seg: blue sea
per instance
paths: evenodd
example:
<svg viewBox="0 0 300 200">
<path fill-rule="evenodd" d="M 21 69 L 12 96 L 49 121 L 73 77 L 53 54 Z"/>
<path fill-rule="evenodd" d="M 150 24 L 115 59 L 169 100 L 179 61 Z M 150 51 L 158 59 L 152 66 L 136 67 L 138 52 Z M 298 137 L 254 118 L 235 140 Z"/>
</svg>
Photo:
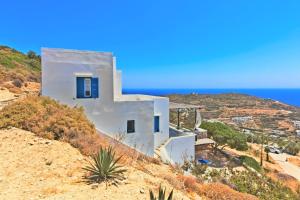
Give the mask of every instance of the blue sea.
<svg viewBox="0 0 300 200">
<path fill-rule="evenodd" d="M 193 93 L 202 94 L 219 94 L 230 93 L 247 94 L 249 95 L 267 99 L 271 99 L 275 100 L 291 105 L 295 106 L 300 107 L 300 89 L 123 89 L 123 94 L 144 94 L 149 95 L 162 96 L 172 94 L 189 94 Z"/>
</svg>

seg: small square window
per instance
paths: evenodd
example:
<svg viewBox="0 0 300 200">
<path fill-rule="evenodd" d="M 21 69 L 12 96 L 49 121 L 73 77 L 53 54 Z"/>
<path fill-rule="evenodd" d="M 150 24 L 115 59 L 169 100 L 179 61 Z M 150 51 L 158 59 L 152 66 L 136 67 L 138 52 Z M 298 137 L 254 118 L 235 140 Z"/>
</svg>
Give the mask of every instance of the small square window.
<svg viewBox="0 0 300 200">
<path fill-rule="evenodd" d="M 127 120 L 127 133 L 134 133 L 135 131 L 135 120 Z"/>
</svg>

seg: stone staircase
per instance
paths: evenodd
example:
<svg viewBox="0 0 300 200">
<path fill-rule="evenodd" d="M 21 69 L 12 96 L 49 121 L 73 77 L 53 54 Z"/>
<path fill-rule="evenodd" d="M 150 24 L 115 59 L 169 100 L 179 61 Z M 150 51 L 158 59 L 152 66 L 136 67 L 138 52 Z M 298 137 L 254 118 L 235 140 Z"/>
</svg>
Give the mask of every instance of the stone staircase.
<svg viewBox="0 0 300 200">
<path fill-rule="evenodd" d="M 162 161 L 161 156 L 161 151 L 163 147 L 165 144 L 169 139 L 168 139 L 164 142 L 154 150 L 154 158 L 158 159 Z"/>
</svg>

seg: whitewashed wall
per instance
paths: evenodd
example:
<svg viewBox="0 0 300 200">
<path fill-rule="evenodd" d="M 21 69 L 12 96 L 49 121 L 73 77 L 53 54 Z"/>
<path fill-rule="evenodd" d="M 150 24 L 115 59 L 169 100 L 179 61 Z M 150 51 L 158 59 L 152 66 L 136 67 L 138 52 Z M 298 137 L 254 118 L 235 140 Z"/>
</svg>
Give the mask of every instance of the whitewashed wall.
<svg viewBox="0 0 300 200">
<path fill-rule="evenodd" d="M 185 159 L 192 160 L 196 159 L 195 158 L 195 136 L 194 134 L 190 134 L 184 136 L 172 137 L 165 143 L 161 149 L 161 156 L 162 160 L 166 162 L 170 162 L 172 164 L 177 164 L 181 165 L 183 164 Z"/>
<path fill-rule="evenodd" d="M 160 132 L 158 132 L 154 133 L 154 144 L 155 148 L 159 147 L 162 144 L 169 138 L 169 100 L 166 98 L 162 99 L 155 99 L 154 102 L 154 115 L 156 115 L 160 116 Z"/>
<path fill-rule="evenodd" d="M 121 73 L 116 70 L 115 61 L 111 53 L 104 53 L 83 51 L 56 49 L 50 49 L 42 48 L 42 95 L 51 97 L 65 104 L 72 106 L 83 106 L 88 117 L 95 125 L 98 130 L 113 137 L 123 133 L 126 136 L 124 142 L 128 145 L 136 148 L 140 151 L 148 155 L 153 156 L 154 152 L 154 146 L 160 144 L 164 139 L 168 138 L 169 133 L 167 128 L 169 119 L 168 100 L 165 99 L 156 101 L 150 100 L 131 101 L 122 99 L 121 90 Z M 76 99 L 76 76 L 80 75 L 84 76 L 84 74 L 99 78 L 99 98 L 95 99 Z M 154 114 L 161 114 L 161 128 L 162 132 L 154 136 L 153 133 Z M 127 120 L 135 120 L 136 132 L 128 134 L 126 132 Z"/>
</svg>

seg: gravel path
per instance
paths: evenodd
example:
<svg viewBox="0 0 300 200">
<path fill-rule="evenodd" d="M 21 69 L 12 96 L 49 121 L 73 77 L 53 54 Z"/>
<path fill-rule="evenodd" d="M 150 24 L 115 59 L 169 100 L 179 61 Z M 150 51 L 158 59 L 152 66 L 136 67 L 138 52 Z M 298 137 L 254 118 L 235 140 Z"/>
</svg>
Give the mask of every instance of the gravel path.
<svg viewBox="0 0 300 200">
<path fill-rule="evenodd" d="M 284 171 L 285 173 L 290 175 L 294 177 L 300 181 L 300 167 L 297 166 L 286 161 L 287 158 L 291 156 L 285 153 L 279 154 L 270 153 L 269 155 L 277 162 Z"/>
</svg>

